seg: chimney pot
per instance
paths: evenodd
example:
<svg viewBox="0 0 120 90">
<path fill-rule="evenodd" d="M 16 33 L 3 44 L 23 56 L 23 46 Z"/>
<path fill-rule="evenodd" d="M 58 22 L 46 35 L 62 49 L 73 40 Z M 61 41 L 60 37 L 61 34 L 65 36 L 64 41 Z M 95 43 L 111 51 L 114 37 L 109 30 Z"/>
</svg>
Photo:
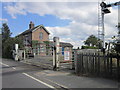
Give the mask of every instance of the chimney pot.
<svg viewBox="0 0 120 90">
<path fill-rule="evenodd" d="M 34 27 L 34 23 L 31 21 L 30 20 L 29 29 L 35 28 Z"/>
</svg>

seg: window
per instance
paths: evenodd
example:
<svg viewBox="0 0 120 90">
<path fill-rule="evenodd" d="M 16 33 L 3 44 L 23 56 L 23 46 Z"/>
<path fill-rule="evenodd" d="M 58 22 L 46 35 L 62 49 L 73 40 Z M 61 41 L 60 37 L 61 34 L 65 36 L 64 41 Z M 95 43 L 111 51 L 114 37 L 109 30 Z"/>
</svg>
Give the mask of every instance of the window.
<svg viewBox="0 0 120 90">
<path fill-rule="evenodd" d="M 40 52 L 45 52 L 45 49 L 43 45 L 41 45 L 40 48 Z"/>
<path fill-rule="evenodd" d="M 39 38 L 42 39 L 43 39 L 43 33 L 41 31 Z"/>
</svg>

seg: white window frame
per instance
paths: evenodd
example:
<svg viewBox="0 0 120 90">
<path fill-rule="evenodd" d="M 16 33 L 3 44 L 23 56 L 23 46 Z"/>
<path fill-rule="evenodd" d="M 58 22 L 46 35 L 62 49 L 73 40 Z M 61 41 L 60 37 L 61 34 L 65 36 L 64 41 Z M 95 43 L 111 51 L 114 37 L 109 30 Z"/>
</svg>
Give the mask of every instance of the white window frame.
<svg viewBox="0 0 120 90">
<path fill-rule="evenodd" d="M 40 40 L 44 39 L 43 38 L 43 33 L 41 31 L 39 35 Z"/>
</svg>

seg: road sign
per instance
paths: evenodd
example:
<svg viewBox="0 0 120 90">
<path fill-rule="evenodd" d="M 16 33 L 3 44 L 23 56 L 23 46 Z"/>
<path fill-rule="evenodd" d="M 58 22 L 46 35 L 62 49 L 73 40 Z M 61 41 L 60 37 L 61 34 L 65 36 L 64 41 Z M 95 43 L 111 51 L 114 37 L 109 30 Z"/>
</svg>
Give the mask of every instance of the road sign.
<svg viewBox="0 0 120 90">
<path fill-rule="evenodd" d="M 66 60 L 70 60 L 70 52 L 68 51 L 64 51 L 64 58 L 65 62 Z"/>
</svg>

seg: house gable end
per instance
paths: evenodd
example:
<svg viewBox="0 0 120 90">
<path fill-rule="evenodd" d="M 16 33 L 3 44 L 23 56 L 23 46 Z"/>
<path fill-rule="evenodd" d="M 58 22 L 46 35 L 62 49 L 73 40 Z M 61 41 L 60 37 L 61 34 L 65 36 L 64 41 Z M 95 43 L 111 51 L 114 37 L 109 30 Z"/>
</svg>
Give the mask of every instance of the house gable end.
<svg viewBox="0 0 120 90">
<path fill-rule="evenodd" d="M 40 25 L 32 31 L 32 40 L 43 41 L 48 41 L 49 39 L 49 32 L 47 32 L 43 26 Z"/>
<path fill-rule="evenodd" d="M 39 29 L 40 28 L 41 28 L 49 35 L 50 34 L 46 28 L 42 25 L 39 25 L 38 27 L 31 31 L 33 32 Z"/>
</svg>

